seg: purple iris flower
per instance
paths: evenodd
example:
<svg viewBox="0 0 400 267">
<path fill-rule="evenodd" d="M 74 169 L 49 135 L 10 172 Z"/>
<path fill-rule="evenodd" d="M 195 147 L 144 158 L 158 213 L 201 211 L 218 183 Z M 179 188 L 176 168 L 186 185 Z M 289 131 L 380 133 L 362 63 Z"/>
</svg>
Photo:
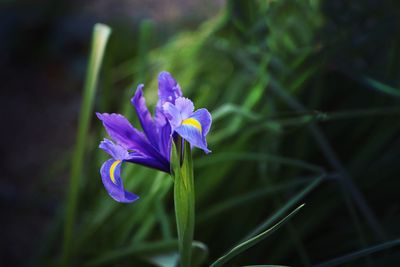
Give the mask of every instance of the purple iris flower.
<svg viewBox="0 0 400 267">
<path fill-rule="evenodd" d="M 138 164 L 170 173 L 170 158 L 173 135 L 179 135 L 193 146 L 198 147 L 209 154 L 205 137 L 209 131 L 211 124 L 211 114 L 205 109 L 200 109 L 194 112 L 194 104 L 188 99 L 182 97 L 182 93 L 179 85 L 173 77 L 167 72 L 161 72 L 158 77 L 158 85 L 159 89 L 158 94 L 159 98 L 153 118 L 147 107 L 145 99 L 143 95 L 143 84 L 139 85 L 134 96 L 131 101 L 135 109 L 141 125 L 143 132 L 135 129 L 125 117 L 119 114 L 96 113 L 97 117 L 101 120 L 108 134 L 113 141 L 105 139 L 101 142 L 99 147 L 109 154 L 112 158 L 106 161 L 102 166 L 100 171 L 103 183 L 110 196 L 118 202 L 129 203 L 138 199 L 138 196 L 125 190 L 120 176 L 121 166 L 122 162 L 129 162 Z"/>
</svg>

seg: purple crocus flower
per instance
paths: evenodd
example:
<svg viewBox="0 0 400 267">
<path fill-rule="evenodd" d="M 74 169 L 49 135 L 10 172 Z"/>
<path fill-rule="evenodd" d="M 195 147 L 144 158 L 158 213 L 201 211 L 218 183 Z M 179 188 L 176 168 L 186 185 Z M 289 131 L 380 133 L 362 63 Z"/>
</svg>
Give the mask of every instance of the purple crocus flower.
<svg viewBox="0 0 400 267">
<path fill-rule="evenodd" d="M 173 77 L 167 72 L 160 72 L 158 79 L 158 83 L 159 89 L 158 94 L 159 98 L 153 118 L 147 107 L 143 93 L 143 84 L 139 85 L 134 96 L 131 101 L 135 109 L 143 130 L 142 132 L 134 128 L 126 118 L 120 114 L 96 113 L 98 118 L 102 121 L 107 132 L 113 141 L 105 139 L 101 142 L 99 147 L 109 154 L 112 158 L 106 161 L 102 166 L 100 171 L 103 183 L 110 196 L 118 202 L 129 203 L 138 199 L 138 196 L 125 190 L 120 175 L 120 170 L 122 162 L 128 162 L 135 163 L 170 173 L 170 158 L 172 142 L 172 136 L 177 134 L 187 141 L 193 146 L 203 149 L 206 153 L 210 152 L 207 147 L 205 136 L 209 131 L 211 123 L 211 114 L 205 109 L 200 109 L 195 112 L 193 104 L 190 100 L 182 97 L 182 93 L 179 85 Z"/>
</svg>

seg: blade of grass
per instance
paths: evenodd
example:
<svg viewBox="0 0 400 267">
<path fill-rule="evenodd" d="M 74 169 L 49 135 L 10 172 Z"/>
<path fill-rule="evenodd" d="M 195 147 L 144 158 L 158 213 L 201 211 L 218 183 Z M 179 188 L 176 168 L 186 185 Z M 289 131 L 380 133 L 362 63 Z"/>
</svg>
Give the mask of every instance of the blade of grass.
<svg viewBox="0 0 400 267">
<path fill-rule="evenodd" d="M 358 259 L 359 258 L 367 256 L 367 255 L 391 248 L 400 245 L 400 239 L 396 239 L 398 240 L 394 240 L 377 245 L 369 247 L 365 249 L 361 250 L 351 253 L 345 255 L 316 265 L 313 267 L 331 267 L 341 265 L 347 262 Z"/>
<path fill-rule="evenodd" d="M 85 145 L 87 142 L 87 134 L 93 110 L 94 97 L 96 90 L 99 72 L 105 49 L 111 30 L 108 26 L 101 24 L 96 24 L 94 27 L 91 52 L 87 70 L 87 74 L 84 88 L 83 101 L 82 101 L 76 142 L 73 154 L 70 177 L 70 181 L 65 212 L 64 238 L 62 256 L 62 265 L 67 266 L 71 251 L 72 242 L 72 238 L 74 227 L 76 209 L 78 202 L 78 192 L 83 166 L 83 162 L 85 149 Z"/>
<path fill-rule="evenodd" d="M 254 230 L 247 235 L 244 239 L 247 239 L 262 231 L 271 225 L 276 219 L 280 217 L 290 209 L 298 202 L 303 198 L 317 186 L 319 185 L 325 175 L 321 175 L 314 180 L 309 185 L 296 195 L 286 202 L 286 204 L 282 207 L 269 218 L 264 222 L 261 224 Z"/>
<path fill-rule="evenodd" d="M 364 81 L 372 88 L 380 92 L 382 92 L 389 95 L 397 97 L 400 97 L 400 90 L 382 83 L 378 81 L 368 77 L 364 77 Z"/>
<path fill-rule="evenodd" d="M 236 256 L 253 246 L 264 239 L 271 234 L 277 230 L 283 225 L 301 209 L 304 205 L 305 204 L 302 204 L 280 221 L 270 228 L 263 232 L 241 243 L 233 248 L 224 255 L 211 264 L 210 267 L 218 267 L 223 265 L 231 259 Z"/>
</svg>

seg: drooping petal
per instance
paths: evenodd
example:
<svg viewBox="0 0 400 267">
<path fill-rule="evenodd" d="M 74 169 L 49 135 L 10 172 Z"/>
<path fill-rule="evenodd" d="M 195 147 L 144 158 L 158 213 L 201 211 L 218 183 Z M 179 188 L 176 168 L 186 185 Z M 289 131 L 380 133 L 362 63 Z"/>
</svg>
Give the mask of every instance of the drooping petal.
<svg viewBox="0 0 400 267">
<path fill-rule="evenodd" d="M 120 176 L 121 160 L 110 159 L 103 163 L 100 171 L 103 183 L 109 195 L 115 200 L 119 202 L 126 203 L 130 203 L 135 201 L 140 197 L 125 190 L 123 184 L 122 180 Z"/>
<path fill-rule="evenodd" d="M 119 145 L 114 143 L 110 140 L 106 138 L 104 138 L 104 140 L 100 142 L 99 148 L 103 149 L 106 152 L 113 158 L 116 160 L 124 160 L 125 158 L 129 157 L 129 152 L 123 147 Z"/>
<path fill-rule="evenodd" d="M 212 152 L 207 148 L 207 145 L 205 137 L 201 133 L 201 125 L 197 122 L 196 124 L 195 119 L 189 118 L 191 119 L 186 119 L 191 121 L 186 124 L 183 124 L 174 130 L 181 136 L 181 137 L 187 141 L 192 145 L 201 149 L 206 153 Z"/>
<path fill-rule="evenodd" d="M 194 109 L 194 105 L 192 101 L 187 98 L 181 97 L 180 97 L 176 99 L 175 104 L 176 107 L 179 111 L 183 120 L 189 117 L 193 114 Z"/>
<path fill-rule="evenodd" d="M 134 96 L 131 100 L 132 103 L 135 108 L 138 117 L 143 130 L 151 144 L 157 148 L 159 148 L 159 145 L 157 135 L 157 130 L 154 122 L 150 112 L 149 111 L 147 107 L 145 99 L 143 95 L 143 89 L 144 85 L 140 84 L 137 88 L 137 89 Z"/>
<path fill-rule="evenodd" d="M 200 123 L 202 130 L 202 135 L 205 136 L 207 135 L 209 131 L 211 126 L 212 120 L 211 114 L 209 113 L 207 109 L 203 108 L 197 110 L 189 117 L 196 120 Z"/>
<path fill-rule="evenodd" d="M 161 104 L 162 106 L 165 102 L 169 102 L 175 104 L 176 97 L 177 98 L 183 95 L 182 94 L 182 93 L 179 85 L 169 72 L 164 71 L 159 74 L 158 79 L 158 85 L 159 89 L 158 93 Z"/>
<path fill-rule="evenodd" d="M 212 121 L 211 114 L 206 109 L 202 108 L 193 113 L 189 118 L 183 120 L 180 126 L 174 130 L 180 135 L 180 136 L 186 140 L 192 145 L 203 149 L 205 153 L 211 152 L 207 147 L 206 136 L 209 131 Z"/>
</svg>

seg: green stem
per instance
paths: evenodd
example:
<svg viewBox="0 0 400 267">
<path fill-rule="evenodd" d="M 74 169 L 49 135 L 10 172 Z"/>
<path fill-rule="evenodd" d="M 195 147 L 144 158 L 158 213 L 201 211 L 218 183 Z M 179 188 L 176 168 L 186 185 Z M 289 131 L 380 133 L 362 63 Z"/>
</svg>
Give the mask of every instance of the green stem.
<svg viewBox="0 0 400 267">
<path fill-rule="evenodd" d="M 87 134 L 93 110 L 93 106 L 99 71 L 104 53 L 107 41 L 112 30 L 107 26 L 102 24 L 96 24 L 93 32 L 91 52 L 88 64 L 87 74 L 85 82 L 83 100 L 81 106 L 81 108 L 76 142 L 73 154 L 70 177 L 70 181 L 65 212 L 64 237 L 62 256 L 62 266 L 67 266 L 70 257 L 72 244 L 72 238 L 75 218 L 76 208 L 78 204 L 78 191 L 82 175 L 85 146 L 87 142 Z"/>
<path fill-rule="evenodd" d="M 175 209 L 180 257 L 181 267 L 191 267 L 191 257 L 195 220 L 195 195 L 194 186 L 193 165 L 191 151 L 189 143 L 184 142 L 183 153 L 181 153 L 181 139 L 178 139 L 177 144 L 174 144 L 171 160 L 174 182 L 174 195 Z"/>
</svg>

